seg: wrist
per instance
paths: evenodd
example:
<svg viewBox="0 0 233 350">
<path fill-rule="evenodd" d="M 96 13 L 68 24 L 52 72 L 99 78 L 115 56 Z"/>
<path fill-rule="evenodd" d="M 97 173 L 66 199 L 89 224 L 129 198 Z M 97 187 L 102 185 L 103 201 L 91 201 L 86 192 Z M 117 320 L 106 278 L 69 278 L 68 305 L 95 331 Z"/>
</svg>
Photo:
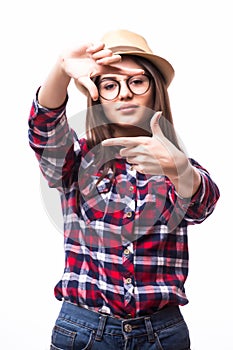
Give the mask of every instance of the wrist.
<svg viewBox="0 0 233 350">
<path fill-rule="evenodd" d="M 70 75 L 67 73 L 66 68 L 65 61 L 65 57 L 64 55 L 60 55 L 57 61 L 55 67 L 56 72 L 57 70 L 57 76 L 58 74 L 60 78 L 64 83 L 68 87 L 69 84 L 71 79 Z"/>
<path fill-rule="evenodd" d="M 67 89 L 70 82 L 70 78 L 65 72 L 62 66 L 60 58 L 59 58 L 55 65 L 42 86 L 39 92 L 38 97 L 38 101 L 43 107 L 54 109 L 61 106 L 67 98 Z"/>
<path fill-rule="evenodd" d="M 175 187 L 176 191 L 181 197 L 186 198 L 191 198 L 197 191 L 199 187 L 201 182 L 201 178 L 200 174 L 196 168 L 192 166 L 192 165 L 188 159 L 186 157 L 186 162 L 182 163 L 181 165 L 177 167 L 176 171 L 176 175 L 170 176 L 169 178 Z"/>
</svg>

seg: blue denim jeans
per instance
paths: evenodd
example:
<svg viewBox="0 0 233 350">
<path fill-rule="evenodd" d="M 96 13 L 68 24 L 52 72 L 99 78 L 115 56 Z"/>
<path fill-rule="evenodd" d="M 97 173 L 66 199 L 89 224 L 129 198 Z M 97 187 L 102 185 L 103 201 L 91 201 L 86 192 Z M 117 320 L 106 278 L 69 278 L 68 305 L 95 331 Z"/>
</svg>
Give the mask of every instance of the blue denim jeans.
<svg viewBox="0 0 233 350">
<path fill-rule="evenodd" d="M 52 341 L 50 350 L 145 350 L 190 350 L 190 341 L 188 328 L 178 307 L 169 306 L 157 312 L 150 316 L 134 318 L 135 319 L 119 319 L 82 308 L 64 301 L 61 310 L 52 333 Z"/>
</svg>

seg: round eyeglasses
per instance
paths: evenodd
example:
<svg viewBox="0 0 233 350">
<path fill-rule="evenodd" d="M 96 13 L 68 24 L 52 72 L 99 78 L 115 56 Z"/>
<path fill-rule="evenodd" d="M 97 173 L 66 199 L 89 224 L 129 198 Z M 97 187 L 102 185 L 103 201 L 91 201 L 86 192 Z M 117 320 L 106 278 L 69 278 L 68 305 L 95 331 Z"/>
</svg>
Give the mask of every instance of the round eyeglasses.
<svg viewBox="0 0 233 350">
<path fill-rule="evenodd" d="M 108 101 L 113 100 L 118 97 L 121 87 L 120 81 L 119 81 L 115 79 L 106 77 L 106 78 L 101 79 L 97 86 L 99 94 L 103 99 L 108 100 Z M 133 94 L 138 95 L 142 95 L 146 93 L 149 89 L 150 87 L 151 80 L 150 76 L 149 76 L 145 74 L 141 75 L 138 75 L 132 76 L 125 80 L 126 84 L 128 88 Z"/>
</svg>

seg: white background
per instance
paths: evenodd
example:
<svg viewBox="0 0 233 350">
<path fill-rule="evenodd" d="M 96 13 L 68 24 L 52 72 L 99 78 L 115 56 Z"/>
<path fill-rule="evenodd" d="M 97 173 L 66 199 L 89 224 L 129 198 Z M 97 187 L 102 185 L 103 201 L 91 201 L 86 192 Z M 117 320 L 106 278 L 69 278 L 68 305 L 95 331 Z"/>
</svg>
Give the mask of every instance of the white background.
<svg viewBox="0 0 233 350">
<path fill-rule="evenodd" d="M 233 350 L 232 329 L 232 235 L 233 231 L 232 224 L 232 97 L 233 59 L 232 40 L 233 26 L 231 1 L 185 0 L 136 1 L 118 0 L 114 1 L 42 0 L 28 0 L 0 2 L 0 33 L 1 133 L 1 194 L 0 313 L 0 348 L 6 350 L 49 350 L 51 331 L 61 305 L 53 296 L 53 288 L 62 275 L 64 260 L 62 235 L 46 212 L 41 193 L 41 177 L 35 156 L 28 146 L 27 131 L 27 120 L 32 100 L 37 88 L 43 81 L 56 59 L 59 52 L 71 42 L 81 43 L 100 39 L 103 34 L 110 29 L 123 28 L 135 31 L 145 36 L 153 51 L 167 59 L 174 65 L 176 76 L 169 90 L 176 128 L 191 156 L 208 169 L 220 188 L 221 198 L 214 213 L 201 225 L 189 228 L 190 271 L 185 290 L 191 303 L 181 309 L 190 329 L 193 350 Z M 70 117 L 85 108 L 85 99 L 71 86 L 69 112 Z M 51 200 L 54 195 L 51 189 Z"/>
</svg>

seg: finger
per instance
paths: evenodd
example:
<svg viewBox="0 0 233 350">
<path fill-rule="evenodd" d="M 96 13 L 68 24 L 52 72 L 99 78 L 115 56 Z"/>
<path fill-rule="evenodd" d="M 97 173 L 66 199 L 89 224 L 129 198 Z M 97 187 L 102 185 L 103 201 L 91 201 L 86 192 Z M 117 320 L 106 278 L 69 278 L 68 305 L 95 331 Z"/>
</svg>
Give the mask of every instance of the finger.
<svg viewBox="0 0 233 350">
<path fill-rule="evenodd" d="M 91 97 L 94 101 L 97 101 L 99 96 L 97 87 L 96 86 L 92 80 L 88 77 L 86 76 L 82 76 L 84 77 L 79 77 L 76 81 L 75 79 L 75 83 L 78 82 L 87 89 Z"/>
<path fill-rule="evenodd" d="M 145 137 L 140 137 L 140 136 L 138 137 L 124 137 L 110 138 L 102 141 L 102 145 L 105 146 L 119 146 L 132 147 L 145 143 Z"/>
<path fill-rule="evenodd" d="M 119 55 L 114 54 L 107 52 L 106 51 L 105 57 L 99 57 L 97 60 L 97 55 L 93 58 L 96 59 L 96 63 L 102 66 L 108 66 L 112 65 L 113 68 L 116 69 L 119 71 L 120 71 L 120 69 L 116 67 L 114 68 L 114 64 L 116 64 L 120 62 L 121 60 L 121 56 Z"/>
<path fill-rule="evenodd" d="M 148 154 L 147 148 L 143 147 L 145 146 L 141 144 L 139 145 L 138 145 L 131 147 L 128 146 L 121 149 L 120 151 L 120 155 L 123 157 L 131 158 L 134 157 L 141 157 L 147 154 Z"/>
<path fill-rule="evenodd" d="M 143 69 L 137 68 L 128 68 L 118 65 L 119 61 L 121 60 L 121 56 L 119 55 L 115 55 L 115 54 L 110 57 L 106 57 L 101 59 L 95 62 L 102 66 L 106 65 L 108 69 L 106 72 L 107 73 L 114 74 L 133 75 L 140 75 L 145 73 Z"/>
<path fill-rule="evenodd" d="M 112 65 L 112 69 L 113 68 L 117 70 L 122 74 L 131 75 L 143 74 L 146 72 L 141 68 L 132 68 L 124 67 L 119 63 L 115 63 L 117 64 Z M 115 54 L 112 56 L 119 56 L 121 55 L 117 55 Z"/>
<path fill-rule="evenodd" d="M 92 54 L 91 57 L 95 60 L 99 62 L 100 61 L 106 57 L 113 57 L 113 59 L 117 62 L 119 60 L 121 60 L 121 56 L 119 55 L 114 55 L 110 49 L 102 49 L 104 50 L 100 50 L 97 52 Z"/>
<path fill-rule="evenodd" d="M 92 46 L 92 44 L 93 43 L 89 42 L 78 46 L 76 45 L 72 47 L 68 48 L 67 48 L 62 52 L 61 56 L 62 60 L 66 60 L 70 58 L 76 58 L 82 56 L 86 56 L 88 48 Z"/>
<path fill-rule="evenodd" d="M 133 157 L 126 157 L 126 161 L 130 164 L 136 164 L 135 158 Z"/>
<path fill-rule="evenodd" d="M 162 115 L 162 113 L 160 110 L 158 113 L 157 111 L 151 119 L 150 124 L 151 130 L 153 135 L 161 135 L 159 136 L 163 135 L 162 131 L 159 124 L 159 121 Z"/>
<path fill-rule="evenodd" d="M 105 45 L 105 44 L 101 42 L 96 42 L 98 43 L 92 43 L 87 47 L 86 52 L 91 54 L 95 54 L 94 53 L 104 49 Z"/>
</svg>

